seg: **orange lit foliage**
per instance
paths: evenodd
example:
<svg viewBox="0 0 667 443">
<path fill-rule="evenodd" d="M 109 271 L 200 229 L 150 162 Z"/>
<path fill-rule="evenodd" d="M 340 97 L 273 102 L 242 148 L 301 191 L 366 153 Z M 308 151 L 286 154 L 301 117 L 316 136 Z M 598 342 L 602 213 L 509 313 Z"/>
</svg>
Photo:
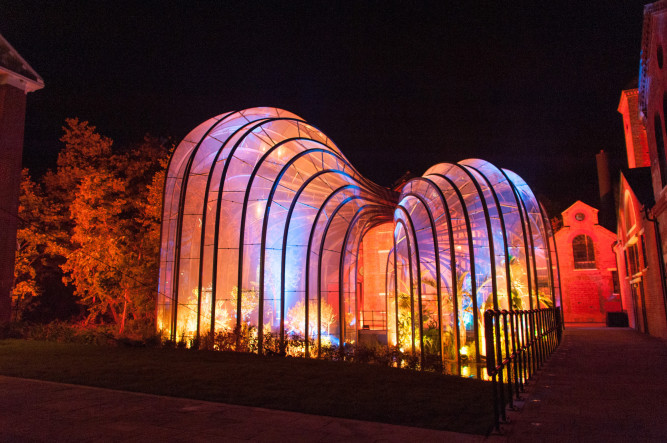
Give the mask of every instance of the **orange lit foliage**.
<svg viewBox="0 0 667 443">
<path fill-rule="evenodd" d="M 43 205 L 43 198 L 40 187 L 31 178 L 27 169 L 22 169 L 22 176 L 19 203 L 19 217 L 28 223 L 20 223 L 17 233 L 17 250 L 15 264 L 15 275 L 13 293 L 13 303 L 20 309 L 33 298 L 41 294 L 41 290 L 37 282 L 37 272 L 36 268 L 46 260 L 46 245 L 47 238 L 42 229 L 38 229 L 40 222 L 44 216 L 41 212 Z"/>
<path fill-rule="evenodd" d="M 59 318 L 63 315 L 72 315 L 75 304 L 70 300 L 56 300 L 56 307 L 53 298 L 63 294 L 62 288 L 55 288 L 53 283 L 61 279 L 62 273 L 60 266 L 65 260 L 67 250 L 61 246 L 69 240 L 69 231 L 63 221 L 60 205 L 55 205 L 53 199 L 46 195 L 43 184 L 32 180 L 28 170 L 23 169 L 19 200 L 19 226 L 17 232 L 17 244 L 13 298 L 14 319 L 20 320 L 26 317 L 34 319 L 34 312 L 49 311 L 44 317 L 51 319 Z M 40 308 L 43 293 L 47 293 L 48 306 Z M 63 303 L 68 306 L 63 312 Z"/>
<path fill-rule="evenodd" d="M 34 205 L 44 211 L 44 216 L 33 225 L 33 230 L 46 229 L 49 234 L 47 238 L 35 239 L 37 243 L 43 242 L 50 253 L 60 257 L 65 282 L 73 285 L 75 294 L 87 309 L 86 322 L 114 323 L 121 334 L 130 320 L 136 326 L 149 326 L 153 319 L 158 259 L 162 184 L 169 150 L 157 140 L 147 136 L 142 143 L 122 152 L 112 151 L 112 140 L 97 133 L 95 127 L 75 119 L 67 119 L 62 140 L 66 147 L 59 153 L 57 170 L 48 172 L 43 179 L 44 193 L 37 199 L 31 199 L 31 182 L 24 178 L 22 201 L 35 201 Z M 17 261 L 26 260 L 18 254 Z"/>
</svg>

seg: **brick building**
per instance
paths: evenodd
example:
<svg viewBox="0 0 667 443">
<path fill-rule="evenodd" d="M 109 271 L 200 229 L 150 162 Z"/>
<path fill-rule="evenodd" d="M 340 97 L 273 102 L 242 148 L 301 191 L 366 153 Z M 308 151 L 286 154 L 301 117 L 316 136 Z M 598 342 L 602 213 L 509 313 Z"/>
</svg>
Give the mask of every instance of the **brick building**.
<svg viewBox="0 0 667 443">
<path fill-rule="evenodd" d="M 621 172 L 619 191 L 619 208 L 617 232 L 618 240 L 614 249 L 618 257 L 619 267 L 620 288 L 623 305 L 626 309 L 630 326 L 643 332 L 667 338 L 665 328 L 665 308 L 662 295 L 664 293 L 662 269 L 658 226 L 647 211 L 653 204 L 650 183 L 650 172 L 647 167 Z"/>
<path fill-rule="evenodd" d="M 15 259 L 18 200 L 21 172 L 26 94 L 44 87 L 43 80 L 25 61 L 7 41 L 0 34 L 0 224 L 2 228 L 0 232 L 0 322 L 10 320 L 11 294 L 14 278 L 14 263 Z"/>
<path fill-rule="evenodd" d="M 645 128 L 639 116 L 639 93 L 637 88 L 622 91 L 618 111 L 623 117 L 624 132 L 625 136 L 628 167 L 633 168 L 650 167 L 650 160 L 647 137 Z"/>
<path fill-rule="evenodd" d="M 645 5 L 640 61 L 639 88 L 622 91 L 618 110 L 623 116 L 629 170 L 621 173 L 618 200 L 618 217 L 616 253 L 620 264 L 620 288 L 624 307 L 628 313 L 630 325 L 640 331 L 667 339 L 667 284 L 665 278 L 667 271 L 665 267 L 667 247 L 667 156 L 665 149 L 665 115 L 667 111 L 667 67 L 664 59 L 667 42 L 667 0 Z"/>
<path fill-rule="evenodd" d="M 562 302 L 564 321 L 572 323 L 605 323 L 606 313 L 621 311 L 622 307 L 618 287 L 616 257 L 611 249 L 616 240 L 615 234 L 598 224 L 598 210 L 578 200 L 562 213 L 563 226 L 555 235 L 555 241 L 558 249 L 562 295 Z"/>
</svg>

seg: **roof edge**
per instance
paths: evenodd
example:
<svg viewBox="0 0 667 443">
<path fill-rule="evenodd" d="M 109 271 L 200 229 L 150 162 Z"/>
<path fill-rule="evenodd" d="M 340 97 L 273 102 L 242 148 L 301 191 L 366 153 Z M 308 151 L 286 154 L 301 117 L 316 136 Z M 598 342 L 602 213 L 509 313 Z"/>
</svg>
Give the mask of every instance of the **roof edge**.
<svg viewBox="0 0 667 443">
<path fill-rule="evenodd" d="M 35 91 L 44 88 L 45 84 L 43 79 L 5 38 L 0 33 L 0 42 L 8 48 L 11 56 L 17 59 L 22 64 L 22 68 L 29 74 L 35 78 L 31 78 L 4 66 L 0 66 L 0 84 L 8 84 L 22 90 L 27 93 Z"/>
</svg>

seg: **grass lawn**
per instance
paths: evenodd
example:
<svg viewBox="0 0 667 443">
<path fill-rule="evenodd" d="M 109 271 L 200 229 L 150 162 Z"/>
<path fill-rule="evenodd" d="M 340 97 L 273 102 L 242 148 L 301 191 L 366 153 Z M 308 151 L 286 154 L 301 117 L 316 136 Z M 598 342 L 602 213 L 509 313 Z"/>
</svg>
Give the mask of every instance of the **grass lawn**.
<svg viewBox="0 0 667 443">
<path fill-rule="evenodd" d="M 371 365 L 277 357 L 266 357 L 248 354 L 175 349 L 108 347 L 77 344 L 6 339 L 0 341 L 0 374 L 4 375 L 211 401 L 276 409 L 484 435 L 493 424 L 492 392 L 490 382 Z"/>
</svg>

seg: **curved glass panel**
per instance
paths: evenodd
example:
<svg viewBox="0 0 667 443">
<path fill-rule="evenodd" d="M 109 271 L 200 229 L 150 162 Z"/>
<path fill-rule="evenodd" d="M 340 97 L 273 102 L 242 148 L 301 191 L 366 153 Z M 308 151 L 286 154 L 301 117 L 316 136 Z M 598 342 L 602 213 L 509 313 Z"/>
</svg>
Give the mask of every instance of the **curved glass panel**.
<svg viewBox="0 0 667 443">
<path fill-rule="evenodd" d="M 438 164 L 403 185 L 399 191 L 381 187 L 361 176 L 326 135 L 294 114 L 276 108 L 255 108 L 221 115 L 199 125 L 177 146 L 169 165 L 165 182 L 159 280 L 158 328 L 173 340 L 190 340 L 190 344 L 221 349 L 315 357 L 355 346 L 394 346 L 417 359 L 419 367 L 463 375 L 484 376 L 481 363 L 485 354 L 482 318 L 486 309 L 530 309 L 549 305 L 554 299 L 553 241 L 540 206 L 529 187 L 516 174 L 475 158 L 455 164 Z"/>
</svg>

